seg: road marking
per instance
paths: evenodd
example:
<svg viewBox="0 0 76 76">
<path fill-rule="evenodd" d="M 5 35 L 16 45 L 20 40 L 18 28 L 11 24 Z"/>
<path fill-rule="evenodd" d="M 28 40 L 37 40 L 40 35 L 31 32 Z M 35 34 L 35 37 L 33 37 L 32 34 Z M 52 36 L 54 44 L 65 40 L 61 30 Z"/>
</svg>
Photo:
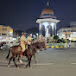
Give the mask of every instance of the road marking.
<svg viewBox="0 0 76 76">
<path fill-rule="evenodd" d="M 32 64 L 35 65 L 53 65 L 55 63 L 39 63 L 37 64 Z"/>
<path fill-rule="evenodd" d="M 76 65 L 76 63 L 71 63 L 72 65 Z"/>
</svg>

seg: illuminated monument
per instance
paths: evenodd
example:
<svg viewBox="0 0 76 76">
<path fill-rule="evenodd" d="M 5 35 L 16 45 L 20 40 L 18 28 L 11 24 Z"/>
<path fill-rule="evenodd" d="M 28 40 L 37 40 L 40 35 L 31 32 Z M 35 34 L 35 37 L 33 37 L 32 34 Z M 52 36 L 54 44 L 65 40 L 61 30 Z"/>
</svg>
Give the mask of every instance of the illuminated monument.
<svg viewBox="0 0 76 76">
<path fill-rule="evenodd" d="M 45 28 L 45 37 L 54 37 L 55 34 L 56 36 L 56 25 L 59 21 L 60 23 L 60 20 L 57 20 L 55 15 L 54 14 L 53 10 L 49 7 L 49 2 L 47 2 L 47 6 L 45 7 L 41 13 L 40 17 L 37 19 L 36 23 L 39 23 L 39 35 L 42 36 L 42 27 L 44 24 Z"/>
</svg>

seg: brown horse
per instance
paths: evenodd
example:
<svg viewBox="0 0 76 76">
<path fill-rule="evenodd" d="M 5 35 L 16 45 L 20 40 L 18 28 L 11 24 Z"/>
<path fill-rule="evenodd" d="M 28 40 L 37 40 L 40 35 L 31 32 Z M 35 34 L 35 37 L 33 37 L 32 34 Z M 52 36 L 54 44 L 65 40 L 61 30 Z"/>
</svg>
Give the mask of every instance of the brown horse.
<svg viewBox="0 0 76 76">
<path fill-rule="evenodd" d="M 26 51 L 24 51 L 23 55 L 26 56 L 28 58 L 28 53 L 31 55 L 32 54 L 32 56 L 34 56 L 34 61 L 35 63 L 38 63 L 36 62 L 36 57 L 35 54 L 37 51 L 38 48 L 40 51 L 42 51 L 42 47 L 41 45 L 40 42 L 36 42 L 31 44 L 31 50 L 32 50 L 32 52 L 28 52 L 28 50 L 30 50 L 29 48 L 30 48 L 30 45 Z M 20 56 L 18 57 L 18 59 L 20 61 L 20 63 L 23 63 L 22 60 L 20 59 Z M 32 53 L 30 54 L 30 53 Z"/>
<path fill-rule="evenodd" d="M 46 42 L 34 42 L 36 43 L 32 43 L 32 48 L 33 52 L 32 53 L 34 57 L 34 62 L 37 63 L 35 54 L 37 51 L 38 48 L 40 51 L 40 48 L 44 48 L 44 50 L 46 50 L 45 43 Z M 6 58 L 7 59 L 8 59 L 10 54 L 10 49 L 9 52 Z M 22 60 L 21 60 L 19 55 L 18 59 L 20 62 L 21 64 L 22 62 Z M 26 56 L 26 51 L 24 51 L 23 55 Z M 17 58 L 17 55 L 16 56 Z"/>
<path fill-rule="evenodd" d="M 15 66 L 18 67 L 15 61 L 16 55 L 21 53 L 22 48 L 21 47 L 19 44 L 18 46 L 14 46 L 10 47 L 9 51 L 9 55 L 11 51 L 12 55 L 9 60 L 8 67 L 10 67 L 10 61 L 13 59 Z"/>
<path fill-rule="evenodd" d="M 41 52 L 43 47 L 45 51 L 46 50 L 45 43 L 46 42 L 37 42 L 30 45 L 32 45 L 32 54 L 34 57 L 34 62 L 37 63 L 35 54 L 37 51 L 38 48 Z M 21 62 L 19 63 L 23 63 L 21 59 L 20 60 L 20 56 L 19 55 L 18 60 Z M 26 56 L 26 51 L 24 51 L 23 55 Z"/>
<path fill-rule="evenodd" d="M 29 66 L 30 68 L 31 59 L 35 52 L 36 52 L 36 48 L 40 48 L 38 49 L 42 50 L 42 46 L 41 48 L 40 43 L 35 43 L 31 45 L 30 45 L 28 49 L 26 51 L 26 55 L 28 60 L 28 64 L 25 66 L 28 67 Z M 16 56 L 18 53 L 19 55 L 22 49 L 20 45 L 16 46 L 12 46 L 9 51 L 9 54 L 11 51 L 12 55 L 9 60 L 8 67 L 10 67 L 10 61 L 13 59 L 15 66 L 18 67 L 18 66 L 15 61 Z M 8 56 L 7 55 L 7 57 L 8 57 Z"/>
</svg>

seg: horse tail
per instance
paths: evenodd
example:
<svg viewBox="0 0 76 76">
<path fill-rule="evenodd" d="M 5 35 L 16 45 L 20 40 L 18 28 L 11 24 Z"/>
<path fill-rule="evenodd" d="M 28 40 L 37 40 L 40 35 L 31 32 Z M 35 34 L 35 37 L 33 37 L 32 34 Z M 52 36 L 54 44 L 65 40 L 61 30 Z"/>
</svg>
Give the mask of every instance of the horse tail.
<svg viewBox="0 0 76 76">
<path fill-rule="evenodd" d="M 8 59 L 10 55 L 10 48 L 7 56 L 6 59 Z"/>
</svg>

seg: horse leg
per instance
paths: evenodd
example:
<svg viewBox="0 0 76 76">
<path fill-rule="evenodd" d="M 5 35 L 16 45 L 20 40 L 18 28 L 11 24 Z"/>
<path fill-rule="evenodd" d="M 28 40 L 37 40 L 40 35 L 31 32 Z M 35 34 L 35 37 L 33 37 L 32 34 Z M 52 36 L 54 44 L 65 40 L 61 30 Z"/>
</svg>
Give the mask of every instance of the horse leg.
<svg viewBox="0 0 76 76">
<path fill-rule="evenodd" d="M 16 54 L 16 58 L 18 55 L 19 54 Z"/>
<path fill-rule="evenodd" d="M 29 68 L 30 66 L 32 56 L 30 56 L 29 64 Z"/>
<path fill-rule="evenodd" d="M 18 60 L 20 60 L 20 55 L 19 53 L 17 61 Z"/>
<path fill-rule="evenodd" d="M 22 65 L 23 61 L 20 59 L 20 55 L 19 53 L 18 59 Z"/>
<path fill-rule="evenodd" d="M 18 66 L 15 61 L 15 57 L 13 57 L 13 60 L 16 67 L 18 67 Z"/>
<path fill-rule="evenodd" d="M 13 56 L 11 56 L 9 60 L 8 67 L 10 67 L 10 61 L 12 60 Z"/>
<path fill-rule="evenodd" d="M 30 62 L 30 56 L 27 56 L 28 60 L 28 65 L 27 63 L 26 68 L 29 66 Z"/>
<path fill-rule="evenodd" d="M 26 68 L 29 66 L 30 67 L 31 60 L 32 56 L 27 56 L 28 60 L 28 65 L 27 63 Z"/>
<path fill-rule="evenodd" d="M 37 63 L 35 53 L 34 54 L 34 62 Z"/>
<path fill-rule="evenodd" d="M 10 54 L 10 49 L 6 58 L 7 59 L 8 59 Z"/>
<path fill-rule="evenodd" d="M 26 68 L 28 67 L 29 61 L 29 56 L 27 56 L 28 60 L 28 65 L 27 63 Z"/>
</svg>

